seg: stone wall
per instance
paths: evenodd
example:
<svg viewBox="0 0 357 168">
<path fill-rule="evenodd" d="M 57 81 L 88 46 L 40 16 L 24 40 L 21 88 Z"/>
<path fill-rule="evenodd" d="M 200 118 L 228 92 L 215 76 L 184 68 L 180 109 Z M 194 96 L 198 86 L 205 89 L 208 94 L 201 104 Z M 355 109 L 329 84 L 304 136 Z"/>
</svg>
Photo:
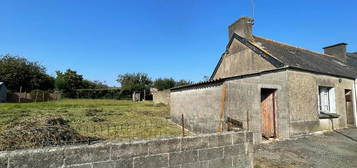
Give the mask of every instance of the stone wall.
<svg viewBox="0 0 357 168">
<path fill-rule="evenodd" d="M 324 75 L 320 75 L 307 72 L 293 71 L 289 71 L 289 100 L 290 122 L 290 136 L 312 133 L 318 131 L 336 129 L 343 128 L 347 127 L 347 121 L 345 91 L 346 89 L 353 90 L 353 85 L 354 81 L 350 79 L 341 78 Z M 318 94 L 318 90 L 319 86 L 322 86 L 335 88 L 336 112 L 340 117 L 333 119 L 319 119 Z"/>
<path fill-rule="evenodd" d="M 253 155 L 252 132 L 228 132 L 220 134 L 209 134 L 196 136 L 169 138 L 171 139 L 160 139 L 122 143 L 103 143 L 91 145 L 85 145 L 47 148 L 33 150 L 24 150 L 8 152 L 0 152 L 0 168 L 17 168 L 21 167 L 36 168 L 121 168 L 178 168 L 191 167 L 214 168 L 253 168 Z"/>
<path fill-rule="evenodd" d="M 255 75 L 248 78 L 235 79 L 227 80 L 221 83 L 179 90 L 173 90 L 171 94 L 170 113 L 172 120 L 180 124 L 181 115 L 184 114 L 186 120 L 191 121 L 190 123 L 186 123 L 185 127 L 195 132 L 197 132 L 189 127 L 196 128 L 210 129 L 212 132 L 217 130 L 219 122 L 213 122 L 220 120 L 220 116 L 222 115 L 222 106 L 224 107 L 223 118 L 225 121 L 228 117 L 243 123 L 243 129 L 252 131 L 254 135 L 254 143 L 260 143 L 262 139 L 260 106 L 261 100 L 261 89 L 263 88 L 276 89 L 276 118 L 277 123 L 276 125 L 277 135 L 279 139 L 285 139 L 289 138 L 289 120 L 288 97 L 287 72 L 285 71 Z M 224 90 L 227 92 L 224 101 L 222 98 Z M 203 120 L 209 120 L 207 121 L 200 122 Z"/>
<path fill-rule="evenodd" d="M 253 76 L 248 78 L 244 78 L 237 80 L 226 81 L 225 83 L 228 89 L 228 99 L 226 105 L 226 116 L 243 122 L 243 128 L 252 131 L 254 135 L 254 143 L 260 143 L 262 139 L 262 121 L 260 105 L 261 105 L 261 89 L 276 89 L 275 95 L 275 109 L 276 133 L 278 139 L 289 139 L 289 110 L 288 105 L 289 99 L 288 94 L 287 71 L 281 71 L 277 72 L 264 74 L 257 76 Z"/>
<path fill-rule="evenodd" d="M 240 42 L 238 40 L 234 39 L 228 49 L 228 53 L 225 53 L 222 57 L 221 63 L 218 65 L 216 73 L 213 75 L 213 79 L 217 79 L 221 78 L 234 76 L 259 72 L 266 70 L 276 69 L 274 66 L 259 55 Z"/>
<path fill-rule="evenodd" d="M 222 102 L 222 92 L 224 91 L 221 84 L 214 85 L 204 86 L 200 87 L 191 89 L 177 90 L 171 92 L 170 105 L 170 115 L 172 120 L 177 123 L 181 125 L 182 114 L 185 119 L 185 127 L 192 131 L 195 129 L 199 129 L 199 132 L 213 132 L 217 131 L 217 127 L 218 121 L 220 117 Z M 204 128 L 205 130 L 200 131 Z"/>
<path fill-rule="evenodd" d="M 153 96 L 153 100 L 154 104 L 163 104 L 168 105 L 170 101 L 170 89 L 160 91 L 156 89 L 151 89 L 151 92 Z"/>
</svg>

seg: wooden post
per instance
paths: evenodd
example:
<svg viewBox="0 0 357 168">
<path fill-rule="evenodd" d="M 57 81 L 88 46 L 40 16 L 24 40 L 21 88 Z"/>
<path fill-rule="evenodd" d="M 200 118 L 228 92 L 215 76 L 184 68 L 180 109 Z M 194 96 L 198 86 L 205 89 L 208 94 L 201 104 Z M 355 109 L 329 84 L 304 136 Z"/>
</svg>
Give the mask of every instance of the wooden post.
<svg viewBox="0 0 357 168">
<path fill-rule="evenodd" d="M 21 103 L 21 99 L 22 91 L 22 86 L 20 86 L 20 92 L 18 102 Z"/>
<path fill-rule="evenodd" d="M 44 103 L 45 101 L 45 94 L 43 90 L 42 92 L 42 99 Z"/>
<path fill-rule="evenodd" d="M 182 125 L 182 135 L 184 138 L 185 134 L 185 130 L 184 119 L 184 114 L 182 114 L 182 121 L 181 119 Z"/>
<path fill-rule="evenodd" d="M 38 90 L 36 90 L 35 99 L 35 104 L 37 102 L 38 92 Z"/>
</svg>

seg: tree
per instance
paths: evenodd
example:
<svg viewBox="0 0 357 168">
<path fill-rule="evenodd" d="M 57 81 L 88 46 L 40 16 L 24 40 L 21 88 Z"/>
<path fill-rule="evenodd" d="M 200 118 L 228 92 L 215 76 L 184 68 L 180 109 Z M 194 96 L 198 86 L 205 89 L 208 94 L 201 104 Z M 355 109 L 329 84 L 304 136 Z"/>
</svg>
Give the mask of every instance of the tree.
<svg viewBox="0 0 357 168">
<path fill-rule="evenodd" d="M 0 56 L 0 81 L 4 82 L 9 89 L 14 91 L 18 91 L 21 86 L 23 91 L 29 91 L 37 89 L 44 90 L 50 90 L 54 88 L 54 78 L 46 74 L 46 70 L 45 67 L 36 62 L 29 61 L 25 58 L 14 56 L 9 54 Z"/>
<path fill-rule="evenodd" d="M 70 69 L 67 69 L 66 72 L 63 73 L 59 71 L 56 71 L 57 76 L 55 81 L 55 85 L 58 90 L 62 91 L 65 97 L 69 97 L 72 98 L 76 96 L 76 94 L 75 90 L 78 89 L 82 89 L 83 87 L 83 79 L 82 75 L 77 74 L 77 72 Z"/>
<path fill-rule="evenodd" d="M 176 88 L 178 86 L 188 85 L 193 84 L 193 82 L 188 80 L 178 80 L 180 81 L 176 81 L 176 86 L 175 84 Z"/>
<path fill-rule="evenodd" d="M 97 80 L 92 81 L 88 80 L 83 80 L 83 88 L 81 89 L 104 89 L 109 88 L 109 86 L 102 82 Z"/>
<path fill-rule="evenodd" d="M 205 75 L 203 77 L 203 81 L 201 82 L 209 81 L 210 79 L 210 77 Z"/>
<path fill-rule="evenodd" d="M 176 86 L 176 81 L 172 78 L 160 78 L 156 79 L 153 83 L 153 87 L 158 89 L 159 90 L 163 90 L 172 88 Z"/>
<path fill-rule="evenodd" d="M 124 74 L 118 75 L 117 83 L 118 81 L 121 85 L 122 91 L 128 91 L 131 93 L 135 91 L 140 91 L 149 90 L 150 86 L 152 83 L 151 79 L 150 79 L 146 73 L 128 73 Z"/>
</svg>

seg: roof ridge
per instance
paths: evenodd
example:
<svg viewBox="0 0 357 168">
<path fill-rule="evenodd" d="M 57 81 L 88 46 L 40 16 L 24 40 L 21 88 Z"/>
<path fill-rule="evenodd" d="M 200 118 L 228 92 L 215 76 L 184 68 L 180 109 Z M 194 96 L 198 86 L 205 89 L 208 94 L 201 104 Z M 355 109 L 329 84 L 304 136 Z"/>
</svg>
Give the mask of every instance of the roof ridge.
<svg viewBox="0 0 357 168">
<path fill-rule="evenodd" d="M 259 36 L 253 35 L 254 38 L 260 38 L 264 40 L 270 41 L 274 43 L 276 43 L 280 45 L 283 45 L 291 47 L 302 50 L 310 52 L 323 56 L 325 56 L 336 59 L 334 56 L 322 53 L 321 53 L 307 49 L 295 46 L 294 46 L 290 44 L 285 43 L 273 40 Z"/>
</svg>

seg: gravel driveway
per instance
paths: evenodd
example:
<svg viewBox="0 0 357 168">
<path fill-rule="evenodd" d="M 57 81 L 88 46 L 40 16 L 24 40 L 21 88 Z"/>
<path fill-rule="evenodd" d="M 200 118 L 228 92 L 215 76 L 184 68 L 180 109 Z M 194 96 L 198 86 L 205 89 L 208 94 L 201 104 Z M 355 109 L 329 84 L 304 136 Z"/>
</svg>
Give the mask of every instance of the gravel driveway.
<svg viewBox="0 0 357 168">
<path fill-rule="evenodd" d="M 350 128 L 348 129 L 338 130 L 320 135 L 313 135 L 304 137 L 294 140 L 290 140 L 259 145 L 255 147 L 255 168 L 310 168 L 308 167 L 317 168 L 357 168 L 357 128 Z"/>
</svg>

